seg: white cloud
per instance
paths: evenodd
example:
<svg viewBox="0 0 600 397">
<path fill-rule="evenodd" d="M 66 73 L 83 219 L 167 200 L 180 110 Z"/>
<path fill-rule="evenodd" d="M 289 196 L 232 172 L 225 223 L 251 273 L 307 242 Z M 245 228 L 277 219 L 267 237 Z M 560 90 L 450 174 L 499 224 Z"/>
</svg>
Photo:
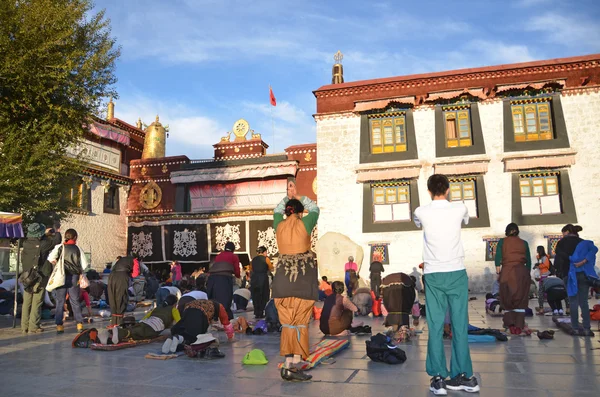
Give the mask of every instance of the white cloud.
<svg viewBox="0 0 600 397">
<path fill-rule="evenodd" d="M 552 42 L 564 45 L 573 48 L 579 48 L 584 47 L 594 51 L 600 51 L 600 25 L 597 21 L 593 21 L 581 16 L 566 16 L 562 13 L 546 12 L 548 13 L 533 17 L 526 23 L 526 29 L 530 31 L 539 32 L 543 32 Z"/>
<path fill-rule="evenodd" d="M 257 111 L 263 115 L 270 118 L 271 116 L 275 119 L 283 121 L 287 123 L 304 123 L 309 117 L 304 111 L 286 101 L 278 101 L 277 106 L 273 107 L 270 103 L 258 103 L 246 101 L 241 104 L 245 110 L 250 110 Z"/>
<path fill-rule="evenodd" d="M 250 126 L 257 132 L 262 134 L 263 140 L 271 146 L 270 152 L 281 152 L 288 146 L 295 144 L 315 142 L 316 138 L 316 126 L 312 116 L 308 114 L 303 110 L 296 106 L 286 101 L 278 101 L 277 106 L 273 107 L 268 103 L 259 103 L 246 101 L 242 103 L 242 108 L 249 118 L 253 118 L 258 120 L 256 124 Z M 271 111 L 273 120 L 271 123 Z"/>
<path fill-rule="evenodd" d="M 528 47 L 524 45 L 507 44 L 500 41 L 478 40 L 471 40 L 465 47 L 465 49 L 481 56 L 487 63 L 491 65 L 495 64 L 525 62 L 534 60 L 535 58 L 531 53 Z"/>
<path fill-rule="evenodd" d="M 228 130 L 218 120 L 201 114 L 202 112 L 196 109 L 192 109 L 182 104 L 165 103 L 160 100 L 140 94 L 133 94 L 115 102 L 115 117 L 134 125 L 140 116 L 144 124 L 151 124 L 158 113 L 161 123 L 169 126 L 169 137 L 167 141 L 167 156 L 186 155 L 192 159 L 203 158 L 209 158 L 213 156 L 213 150 L 212 145 L 219 142 L 220 138 L 226 134 Z"/>
</svg>

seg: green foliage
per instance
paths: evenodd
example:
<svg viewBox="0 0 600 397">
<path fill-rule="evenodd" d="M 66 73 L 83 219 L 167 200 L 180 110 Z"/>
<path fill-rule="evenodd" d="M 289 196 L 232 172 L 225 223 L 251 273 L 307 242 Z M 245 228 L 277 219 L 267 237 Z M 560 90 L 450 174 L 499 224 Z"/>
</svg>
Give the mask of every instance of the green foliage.
<svg viewBox="0 0 600 397">
<path fill-rule="evenodd" d="M 102 12 L 95 13 L 89 0 L 6 0 L 0 8 L 0 211 L 22 212 L 27 221 L 44 212 L 65 213 L 69 205 L 68 195 L 81 167 L 79 161 L 65 156 L 66 150 L 83 136 L 90 115 L 99 114 L 103 99 L 117 94 L 112 86 L 117 81 L 113 71 L 120 51 L 111 35 L 109 22 Z"/>
</svg>

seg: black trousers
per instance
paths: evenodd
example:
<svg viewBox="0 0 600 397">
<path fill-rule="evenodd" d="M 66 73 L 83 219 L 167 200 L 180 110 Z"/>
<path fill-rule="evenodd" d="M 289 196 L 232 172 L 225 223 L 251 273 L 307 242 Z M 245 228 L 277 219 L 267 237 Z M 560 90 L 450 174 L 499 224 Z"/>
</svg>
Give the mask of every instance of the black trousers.
<svg viewBox="0 0 600 397">
<path fill-rule="evenodd" d="M 107 290 L 108 294 L 108 299 L 112 315 L 111 324 L 122 324 L 122 317 L 126 310 L 129 299 L 128 291 L 129 283 L 129 276 L 128 272 L 119 271 L 110 273 Z"/>
<path fill-rule="evenodd" d="M 233 298 L 233 302 L 235 303 L 237 310 L 241 310 L 245 311 L 247 308 L 247 306 L 249 301 L 247 299 L 240 295 L 235 295 L 234 293 Z"/>
<path fill-rule="evenodd" d="M 547 299 L 550 306 L 552 310 L 562 310 L 562 301 L 567 299 L 567 295 L 565 287 L 553 287 L 546 291 L 547 295 Z"/>
<path fill-rule="evenodd" d="M 379 299 L 380 297 L 381 275 L 380 273 L 379 273 L 371 273 L 371 289 L 374 293 L 376 299 Z"/>
<path fill-rule="evenodd" d="M 265 274 L 264 280 L 258 280 L 255 285 L 254 281 L 251 283 L 252 287 L 251 291 L 254 308 L 254 313 L 255 317 L 264 317 L 266 304 L 268 303 L 270 296 L 270 292 L 268 278 Z"/>
<path fill-rule="evenodd" d="M 230 320 L 233 320 L 233 314 L 231 310 L 233 299 L 233 279 L 231 275 L 210 275 L 207 281 L 207 290 L 208 298 L 215 300 L 224 306 Z"/>
<path fill-rule="evenodd" d="M 197 335 L 206 333 L 210 324 L 203 311 L 195 308 L 188 308 L 183 313 L 181 320 L 174 325 L 171 329 L 171 335 L 179 335 L 183 337 L 186 344 L 193 344 L 197 339 Z"/>
</svg>

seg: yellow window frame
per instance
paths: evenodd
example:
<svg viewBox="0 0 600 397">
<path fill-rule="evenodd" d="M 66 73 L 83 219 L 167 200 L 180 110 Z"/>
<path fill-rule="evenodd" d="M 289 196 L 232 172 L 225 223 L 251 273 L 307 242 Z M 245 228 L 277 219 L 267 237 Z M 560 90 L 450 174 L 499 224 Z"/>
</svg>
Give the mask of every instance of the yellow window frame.
<svg viewBox="0 0 600 397">
<path fill-rule="evenodd" d="M 450 148 L 459 147 L 465 147 L 472 146 L 472 135 L 470 113 L 468 109 L 462 109 L 455 111 L 444 111 L 444 126 L 443 126 L 445 133 L 446 147 Z M 448 122 L 452 122 L 454 126 L 456 136 L 455 138 L 449 137 Z M 461 132 L 461 120 L 466 120 L 467 137 L 462 137 Z"/>
<path fill-rule="evenodd" d="M 513 120 L 513 130 L 515 142 L 519 142 L 545 140 L 549 140 L 553 139 L 552 113 L 549 101 L 529 103 L 522 104 L 521 100 L 518 104 L 511 104 L 511 109 Z M 530 125 L 536 127 L 533 129 L 528 128 Z M 547 122 L 542 122 L 542 119 L 547 119 Z M 533 124 L 529 123 L 533 120 Z"/>
<path fill-rule="evenodd" d="M 369 123 L 369 130 L 371 146 L 371 153 L 375 154 L 399 152 L 403 152 L 407 150 L 407 136 L 405 116 L 404 114 L 400 114 L 386 117 L 379 117 L 371 119 Z M 391 128 L 391 136 L 388 134 L 386 139 L 386 128 Z M 378 129 L 378 133 L 374 132 Z"/>
</svg>

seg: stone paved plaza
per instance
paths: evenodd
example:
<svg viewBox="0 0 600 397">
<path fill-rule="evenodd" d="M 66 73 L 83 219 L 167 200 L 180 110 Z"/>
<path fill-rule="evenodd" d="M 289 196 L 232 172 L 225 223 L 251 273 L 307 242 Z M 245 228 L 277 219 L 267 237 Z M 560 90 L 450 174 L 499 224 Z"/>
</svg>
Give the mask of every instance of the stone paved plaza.
<svg viewBox="0 0 600 397">
<path fill-rule="evenodd" d="M 9 329 L 9 319 L 0 319 L 0 373 L 2 396 L 15 396 L 142 396 L 146 397 L 193 396 L 242 396 L 251 395 L 274 396 L 408 396 L 432 396 L 428 389 L 429 376 L 424 372 L 427 340 L 427 327 L 425 321 L 418 327 L 425 331 L 403 347 L 409 359 L 403 365 L 393 366 L 371 362 L 366 356 L 364 337 L 351 337 L 351 348 L 337 355 L 333 364 L 320 366 L 312 371 L 313 381 L 306 383 L 284 383 L 277 372 L 279 338 L 275 335 L 255 336 L 237 335 L 235 343 L 223 345 L 222 350 L 228 357 L 217 361 L 201 361 L 182 357 L 166 361 L 144 359 L 145 353 L 160 350 L 160 343 L 112 352 L 98 352 L 85 349 L 73 349 L 70 344 L 75 332 L 73 326 L 68 327 L 65 335 L 57 336 L 50 325 L 43 335 L 22 336 L 19 330 Z M 504 343 L 470 344 L 475 371 L 482 387 L 481 396 L 598 396 L 600 392 L 600 351 L 599 334 L 594 338 L 577 338 L 557 332 L 555 340 L 541 341 L 536 337 L 514 337 Z M 482 327 L 500 327 L 502 319 L 485 317 L 482 295 L 477 300 L 470 302 L 470 323 Z M 253 348 L 263 349 L 271 362 L 266 366 L 241 366 L 243 355 Z M 528 320 L 532 328 L 552 328 L 551 317 L 535 317 Z M 322 337 L 314 321 L 311 325 L 311 343 Z M 368 318 L 374 332 L 384 330 L 380 322 Z M 463 393 L 449 392 L 449 395 L 468 395 Z M 536 302 L 531 300 L 530 307 L 534 307 Z"/>
</svg>

